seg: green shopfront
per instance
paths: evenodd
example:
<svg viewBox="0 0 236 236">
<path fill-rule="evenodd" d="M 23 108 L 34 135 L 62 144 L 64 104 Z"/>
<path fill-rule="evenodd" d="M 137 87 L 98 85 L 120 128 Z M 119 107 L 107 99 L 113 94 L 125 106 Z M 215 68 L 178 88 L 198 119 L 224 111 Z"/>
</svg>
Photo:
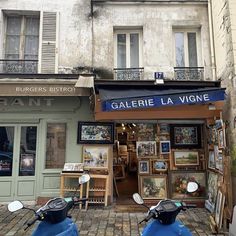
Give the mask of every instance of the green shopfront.
<svg viewBox="0 0 236 236">
<path fill-rule="evenodd" d="M 90 109 L 89 98 L 90 91 L 76 88 L 70 85 L 43 85 L 31 86 L 24 84 L 19 87 L 13 84 L 6 86 L 1 88 L 1 94 L 6 95 L 0 97 L 0 202 L 7 202 L 15 199 L 29 201 L 36 201 L 38 197 L 50 197 L 59 195 L 60 181 L 60 174 L 65 162 L 81 162 L 81 146 L 77 144 L 77 126 L 79 120 L 91 120 L 93 116 Z M 14 91 L 18 89 L 18 92 L 14 95 Z"/>
</svg>

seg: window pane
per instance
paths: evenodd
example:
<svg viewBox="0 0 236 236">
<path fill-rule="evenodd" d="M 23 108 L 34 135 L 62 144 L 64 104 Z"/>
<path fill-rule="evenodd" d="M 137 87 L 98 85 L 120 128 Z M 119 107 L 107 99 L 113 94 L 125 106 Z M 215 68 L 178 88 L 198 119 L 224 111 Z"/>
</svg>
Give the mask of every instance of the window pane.
<svg viewBox="0 0 236 236">
<path fill-rule="evenodd" d="M 176 66 L 179 67 L 183 67 L 185 66 L 184 53 L 184 33 L 178 32 L 179 33 L 175 33 L 175 45 L 176 61 Z"/>
<path fill-rule="evenodd" d="M 21 24 L 21 18 L 19 17 L 8 17 L 7 20 L 6 40 L 6 53 L 5 58 L 8 59 L 18 59 L 19 57 L 20 40 Z"/>
<path fill-rule="evenodd" d="M 47 138 L 46 157 L 46 163 L 45 168 L 47 169 L 51 168 L 49 169 L 63 168 L 65 161 L 66 138 L 66 124 L 64 123 L 49 123 L 47 126 Z"/>
<path fill-rule="evenodd" d="M 12 127 L 0 127 L 0 176 L 12 176 L 12 172 L 13 154 L 14 136 L 14 128 Z"/>
<path fill-rule="evenodd" d="M 37 127 L 33 126 L 24 126 L 26 127 L 21 127 L 21 132 L 20 149 L 20 153 L 19 172 L 19 176 L 34 176 L 35 174 L 36 151 L 37 135 Z"/>
<path fill-rule="evenodd" d="M 196 67 L 198 66 L 197 59 L 197 52 L 196 37 L 196 33 L 190 33 L 186 34 L 188 35 L 188 50 L 189 62 L 189 66 L 192 67 Z"/>
<path fill-rule="evenodd" d="M 139 66 L 139 34 L 135 33 L 137 34 L 130 34 L 130 67 L 133 68 L 138 68 Z"/>
<path fill-rule="evenodd" d="M 117 67 L 120 68 L 126 68 L 126 34 L 118 34 L 117 37 Z"/>
<path fill-rule="evenodd" d="M 37 59 L 38 57 L 38 53 L 39 35 L 39 19 L 30 17 L 27 17 L 26 20 L 26 25 L 25 42 L 24 59 Z"/>
</svg>

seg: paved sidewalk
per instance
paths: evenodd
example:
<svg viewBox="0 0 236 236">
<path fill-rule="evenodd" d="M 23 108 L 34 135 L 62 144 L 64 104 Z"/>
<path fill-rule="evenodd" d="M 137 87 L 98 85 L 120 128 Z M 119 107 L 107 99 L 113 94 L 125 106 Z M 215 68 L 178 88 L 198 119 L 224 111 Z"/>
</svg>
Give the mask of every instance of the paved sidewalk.
<svg viewBox="0 0 236 236">
<path fill-rule="evenodd" d="M 90 208 L 86 212 L 85 210 L 73 209 L 71 212 L 72 217 L 75 221 L 79 227 L 81 236 L 139 236 L 142 229 L 146 225 L 144 224 L 139 225 L 138 222 L 144 219 L 145 213 L 140 212 L 126 213 L 116 212 L 114 207 L 98 208 Z M 8 212 L 6 205 L 0 207 L 0 236 L 26 235 L 31 235 L 32 231 L 36 227 L 38 223 L 31 227 L 27 232 L 23 230 L 23 224 L 33 216 L 33 212 L 25 209 L 19 210 L 18 212 L 12 213 Z M 180 220 L 192 231 L 193 235 L 198 235 L 202 236 L 213 235 L 211 234 L 208 221 L 209 217 L 209 213 L 205 209 L 199 208 L 191 209 L 187 211 L 178 215 L 178 219 Z M 220 235 L 225 235 L 223 234 L 217 234 Z"/>
</svg>

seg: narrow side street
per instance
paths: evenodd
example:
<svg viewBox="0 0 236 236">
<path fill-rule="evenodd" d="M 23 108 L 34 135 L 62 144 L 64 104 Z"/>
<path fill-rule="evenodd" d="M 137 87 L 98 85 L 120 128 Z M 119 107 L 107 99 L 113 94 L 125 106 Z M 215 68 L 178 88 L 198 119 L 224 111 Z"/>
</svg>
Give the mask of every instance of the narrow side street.
<svg viewBox="0 0 236 236">
<path fill-rule="evenodd" d="M 145 224 L 140 225 L 137 223 L 145 217 L 145 213 L 139 212 L 133 212 L 129 213 L 117 212 L 114 207 L 107 207 L 102 209 L 92 208 L 90 207 L 87 211 L 75 209 L 71 210 L 71 215 L 76 222 L 80 230 L 80 236 L 135 236 L 140 235 L 141 231 Z M 5 204 L 0 207 L 0 236 L 26 235 L 31 235 L 33 229 L 37 226 L 36 224 L 31 228 L 27 231 L 23 231 L 23 223 L 32 218 L 32 212 L 24 209 L 14 213 L 9 213 Z M 206 209 L 200 208 L 195 209 L 191 209 L 183 213 L 179 214 L 178 219 L 180 220 L 192 231 L 193 235 L 198 235 L 203 236 L 212 235 L 208 224 L 209 214 Z M 217 235 L 228 235 L 223 233 Z"/>
</svg>

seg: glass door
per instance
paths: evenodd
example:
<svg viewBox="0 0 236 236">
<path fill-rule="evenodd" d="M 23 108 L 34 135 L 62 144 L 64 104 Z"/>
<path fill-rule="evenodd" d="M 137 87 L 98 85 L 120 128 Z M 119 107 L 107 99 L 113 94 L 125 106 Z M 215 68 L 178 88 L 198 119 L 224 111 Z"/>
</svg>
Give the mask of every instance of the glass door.
<svg viewBox="0 0 236 236">
<path fill-rule="evenodd" d="M 0 201 L 7 201 L 15 199 L 22 200 L 35 200 L 36 182 L 36 159 L 37 137 L 37 126 L 33 125 L 10 125 L 8 126 L 0 126 L 0 186 L 1 190 L 0 197 Z"/>
</svg>

